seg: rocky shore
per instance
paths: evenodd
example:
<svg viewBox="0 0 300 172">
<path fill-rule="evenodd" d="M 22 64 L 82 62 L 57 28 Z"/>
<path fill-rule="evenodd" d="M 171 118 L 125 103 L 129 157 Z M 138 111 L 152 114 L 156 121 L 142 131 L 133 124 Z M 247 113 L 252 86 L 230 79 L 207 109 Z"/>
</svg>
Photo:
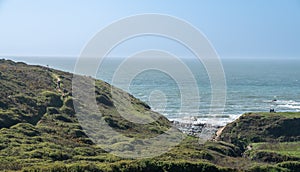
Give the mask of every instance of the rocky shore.
<svg viewBox="0 0 300 172">
<path fill-rule="evenodd" d="M 186 134 L 189 135 L 197 137 L 203 137 L 212 139 L 216 136 L 216 132 L 220 129 L 224 127 L 224 125 L 215 125 L 206 123 L 202 123 L 195 120 L 196 121 L 189 120 L 191 121 L 186 120 L 182 121 L 172 120 L 173 125 Z"/>
</svg>

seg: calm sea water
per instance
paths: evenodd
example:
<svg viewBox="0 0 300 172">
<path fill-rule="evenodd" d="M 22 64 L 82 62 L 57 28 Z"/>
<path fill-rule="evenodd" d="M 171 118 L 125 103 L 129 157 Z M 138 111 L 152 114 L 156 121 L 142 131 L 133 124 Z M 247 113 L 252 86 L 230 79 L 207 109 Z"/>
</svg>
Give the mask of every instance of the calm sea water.
<svg viewBox="0 0 300 172">
<path fill-rule="evenodd" d="M 244 112 L 269 111 L 270 107 L 275 108 L 276 111 L 289 111 L 296 112 L 300 111 L 300 60 L 291 60 L 242 59 L 224 59 L 222 62 L 226 78 L 226 101 L 224 113 L 218 114 L 217 123 L 225 124 L 235 119 Z M 153 70 L 147 70 L 136 75 L 134 79 L 132 80 L 128 91 L 136 97 L 150 104 L 153 109 L 163 114 L 170 119 L 175 120 L 190 120 L 190 117 L 198 122 L 204 122 L 212 118 L 208 114 L 210 108 L 219 108 L 211 105 L 211 90 L 210 81 L 206 71 L 201 62 L 195 59 L 183 59 L 183 61 L 192 72 L 197 84 L 197 88 L 199 91 L 200 99 L 184 99 L 188 102 L 181 103 L 182 94 L 194 94 L 187 91 L 192 85 L 188 77 L 183 76 L 181 81 L 186 90 L 181 90 L 173 77 L 161 71 Z M 20 58 L 12 57 L 8 59 L 19 61 L 23 61 L 32 64 L 48 65 L 51 67 L 66 71 L 73 72 L 76 61 L 76 58 Z M 106 58 L 102 65 L 100 66 L 96 77 L 105 81 L 111 83 L 114 74 L 123 59 L 117 58 Z M 124 84 L 120 82 L 115 86 L 125 89 Z M 160 59 L 160 62 L 168 66 L 169 62 Z M 182 106 L 185 106 L 186 111 L 181 111 Z M 148 60 L 141 62 L 146 64 Z M 272 102 L 273 98 L 278 101 Z"/>
</svg>

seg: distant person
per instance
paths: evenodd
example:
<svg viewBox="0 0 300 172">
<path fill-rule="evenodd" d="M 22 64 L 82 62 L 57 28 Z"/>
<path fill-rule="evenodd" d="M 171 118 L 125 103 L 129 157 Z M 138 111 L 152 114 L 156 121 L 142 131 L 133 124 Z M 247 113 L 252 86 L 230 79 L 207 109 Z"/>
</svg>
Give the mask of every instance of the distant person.
<svg viewBox="0 0 300 172">
<path fill-rule="evenodd" d="M 60 89 L 61 81 L 59 79 L 57 82 L 57 88 Z"/>
<path fill-rule="evenodd" d="M 272 104 L 271 103 L 270 113 L 276 113 L 275 109 L 277 100 L 276 96 L 275 95 L 271 102 Z"/>
</svg>

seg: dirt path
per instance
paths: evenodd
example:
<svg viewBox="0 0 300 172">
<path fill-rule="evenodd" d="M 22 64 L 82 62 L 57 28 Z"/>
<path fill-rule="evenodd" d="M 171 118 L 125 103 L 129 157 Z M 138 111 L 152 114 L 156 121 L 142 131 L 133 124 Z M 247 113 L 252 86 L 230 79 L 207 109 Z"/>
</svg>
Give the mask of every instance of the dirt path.
<svg viewBox="0 0 300 172">
<path fill-rule="evenodd" d="M 61 80 L 57 74 L 52 74 L 56 81 L 58 82 L 62 81 Z"/>
<path fill-rule="evenodd" d="M 64 95 L 64 93 L 61 88 L 61 78 L 56 74 L 52 73 L 52 75 L 54 79 L 54 81 L 57 86 L 56 88 L 58 92 L 62 94 L 63 97 Z"/>
<path fill-rule="evenodd" d="M 220 134 L 221 136 L 223 129 L 224 131 L 225 126 L 221 128 L 216 132 L 216 136 L 215 136 L 214 140 L 218 140 L 220 138 Z"/>
</svg>

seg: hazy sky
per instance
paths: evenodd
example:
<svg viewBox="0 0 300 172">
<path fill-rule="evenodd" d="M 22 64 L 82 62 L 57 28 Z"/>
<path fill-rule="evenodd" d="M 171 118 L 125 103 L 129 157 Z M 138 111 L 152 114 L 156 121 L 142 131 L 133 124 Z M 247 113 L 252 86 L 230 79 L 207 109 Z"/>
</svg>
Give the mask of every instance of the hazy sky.
<svg viewBox="0 0 300 172">
<path fill-rule="evenodd" d="M 295 58 L 300 57 L 300 0 L 268 0 L 236 1 L 232 0 L 216 1 L 211 0 L 207 1 L 193 0 L 186 1 L 182 0 L 153 0 L 149 1 L 143 0 L 130 0 L 126 1 L 116 0 L 103 1 L 99 0 L 44 0 L 40 1 L 34 0 L 0 0 L 0 56 L 78 56 L 88 41 L 102 28 L 119 19 L 128 16 L 144 13 L 156 13 L 165 14 L 177 17 L 187 21 L 196 27 L 204 33 L 213 45 L 221 57 L 258 58 Z"/>
</svg>

